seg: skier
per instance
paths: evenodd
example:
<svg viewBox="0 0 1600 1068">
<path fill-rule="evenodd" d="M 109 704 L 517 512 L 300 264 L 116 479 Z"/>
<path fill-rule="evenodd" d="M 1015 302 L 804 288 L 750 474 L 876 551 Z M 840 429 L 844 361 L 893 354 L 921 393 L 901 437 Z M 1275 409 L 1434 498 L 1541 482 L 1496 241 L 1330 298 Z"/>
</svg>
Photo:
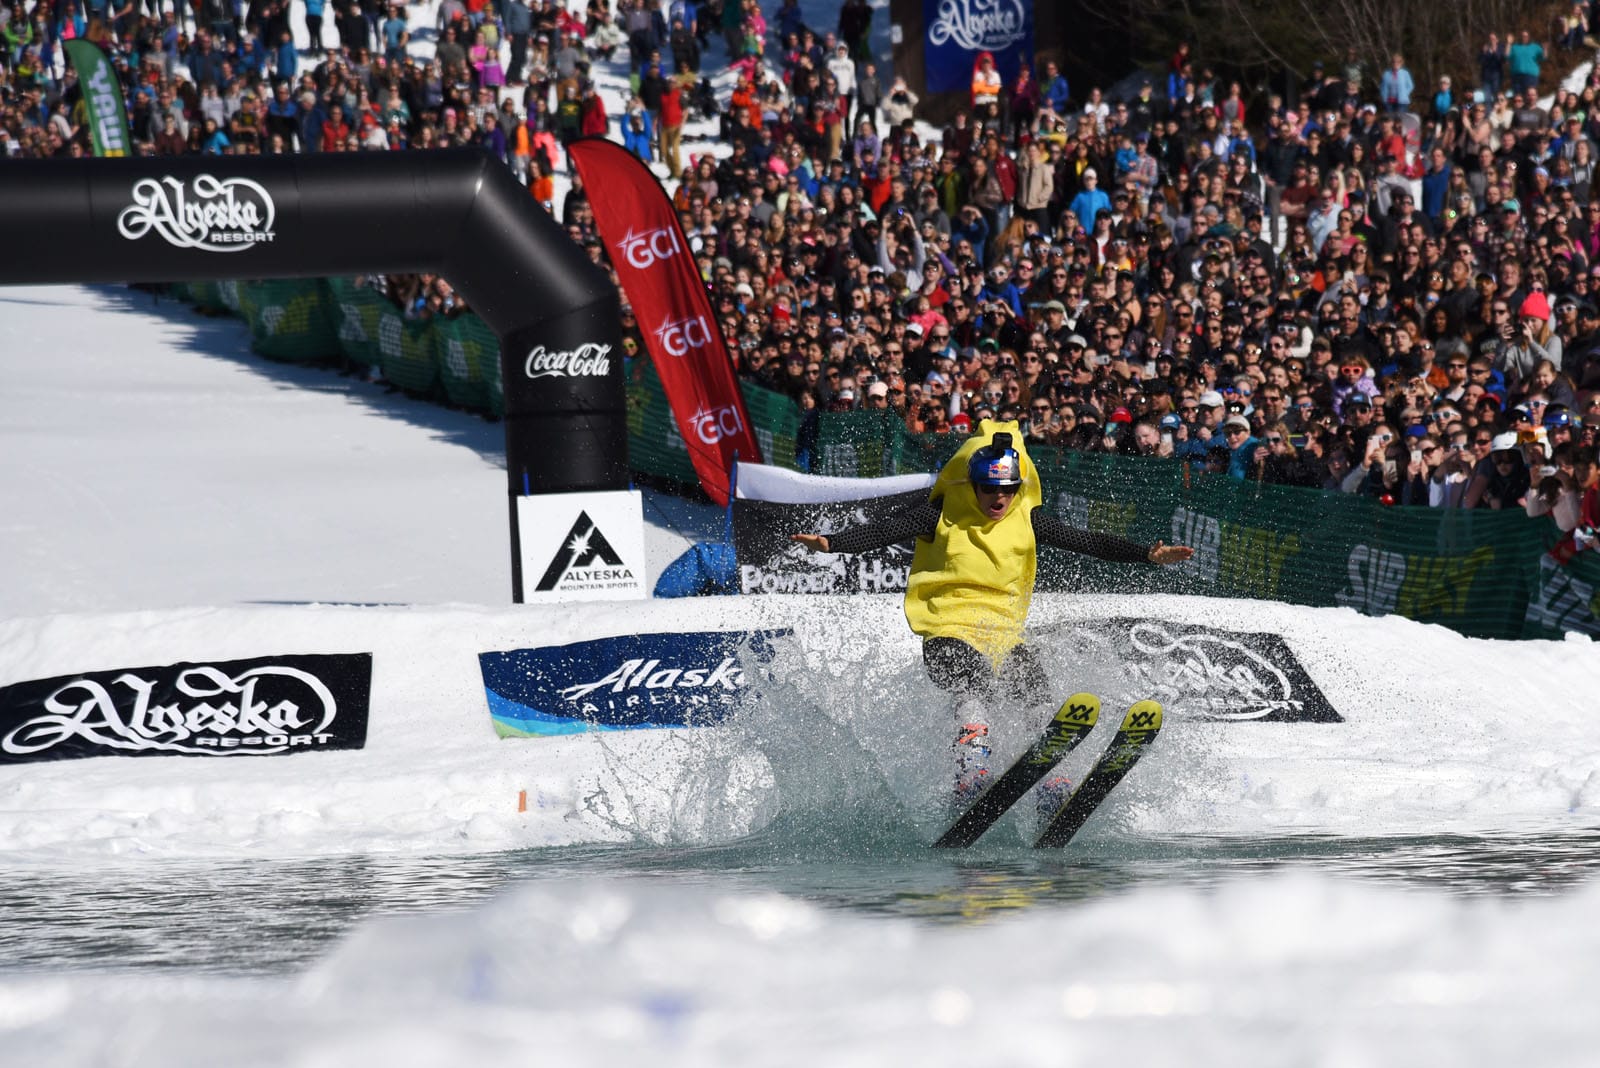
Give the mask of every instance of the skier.
<svg viewBox="0 0 1600 1068">
<path fill-rule="evenodd" d="M 859 553 L 917 539 L 905 597 L 905 613 L 912 630 L 923 637 L 923 659 L 931 682 L 957 698 L 956 791 L 958 804 L 975 796 L 987 785 L 988 725 L 981 717 L 998 694 L 1035 706 L 1050 703 L 1049 687 L 1034 651 L 1022 639 L 1034 584 L 1038 543 L 1055 546 L 1114 562 L 1172 565 L 1191 558 L 1192 548 L 1157 543 L 1147 547 L 1119 537 L 1072 528 L 1041 509 L 1042 490 L 1037 471 L 1025 451 L 1017 424 L 982 420 L 976 432 L 942 468 L 927 502 L 884 520 L 829 535 L 796 534 L 791 537 L 815 552 Z"/>
</svg>

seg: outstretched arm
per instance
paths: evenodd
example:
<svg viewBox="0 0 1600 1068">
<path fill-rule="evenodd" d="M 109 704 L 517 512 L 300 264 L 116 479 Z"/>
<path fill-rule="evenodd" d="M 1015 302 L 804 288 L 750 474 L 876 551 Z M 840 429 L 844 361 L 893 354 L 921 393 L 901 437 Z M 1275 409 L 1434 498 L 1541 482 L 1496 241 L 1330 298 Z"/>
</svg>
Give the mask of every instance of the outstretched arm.
<svg viewBox="0 0 1600 1068">
<path fill-rule="evenodd" d="M 942 508 L 942 501 L 921 503 L 896 513 L 882 520 L 828 535 L 805 533 L 791 535 L 792 539 L 817 552 L 861 553 L 912 540 L 918 537 L 930 537 L 934 534 Z"/>
<path fill-rule="evenodd" d="M 1148 547 L 1114 535 L 1092 532 L 1073 527 L 1037 508 L 1031 514 L 1036 540 L 1040 543 L 1070 550 L 1113 562 L 1131 563 L 1146 562 L 1164 565 L 1182 562 L 1192 557 L 1193 549 L 1182 546 L 1168 546 L 1159 541 Z"/>
</svg>

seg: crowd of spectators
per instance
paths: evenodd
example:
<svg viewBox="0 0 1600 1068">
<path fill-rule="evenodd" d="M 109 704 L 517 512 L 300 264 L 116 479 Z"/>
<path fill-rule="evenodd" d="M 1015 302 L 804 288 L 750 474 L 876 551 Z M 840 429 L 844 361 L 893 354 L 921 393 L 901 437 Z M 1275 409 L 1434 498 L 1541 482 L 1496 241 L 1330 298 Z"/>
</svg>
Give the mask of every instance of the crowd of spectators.
<svg viewBox="0 0 1600 1068">
<path fill-rule="evenodd" d="M 943 127 L 920 122 L 917 94 L 874 64 L 867 0 L 830 5 L 823 26 L 794 0 L 592 0 L 581 10 L 553 0 L 443 0 L 429 26 L 413 25 L 411 8 L 375 0 L 306 0 L 82 0 L 0 0 L 0 156 L 82 155 L 90 150 L 84 101 L 60 42 L 84 35 L 109 50 L 127 94 L 135 151 L 145 154 L 365 151 L 479 145 L 498 155 L 599 263 L 605 259 L 581 182 L 556 202 L 561 143 L 583 133 L 611 135 L 658 168 L 682 215 L 731 353 L 745 379 L 792 396 L 806 411 L 877 410 L 917 433 L 965 433 L 981 418 L 1017 419 L 1030 443 L 1178 459 L 1208 471 L 1421 504 L 1552 510 L 1567 529 L 1589 526 L 1600 419 L 1600 187 L 1592 183 L 1600 135 L 1600 74 L 1577 90 L 1541 91 L 1542 68 L 1556 59 L 1526 33 L 1483 45 L 1476 84 L 1418 87 L 1401 55 L 1371 69 L 1355 54 L 1313 68 L 1292 98 L 1252 97 L 1183 49 L 1125 99 L 1073 87 L 1052 62 L 1005 79 L 987 54 L 975 62 L 968 104 Z M 446 283 L 406 278 L 397 299 L 416 315 L 460 309 Z M 623 72 L 629 99 L 609 116 L 595 81 L 596 65 Z M 1588 39 L 1587 7 L 1564 21 L 1558 46 L 1575 62 Z M 683 154 L 686 122 L 715 122 L 717 149 Z M 733 91 L 719 100 L 701 71 L 709 56 L 733 72 Z M 294 47 L 288 3 L 302 3 L 312 47 Z M 629 355 L 647 359 L 645 340 L 627 319 Z"/>
</svg>

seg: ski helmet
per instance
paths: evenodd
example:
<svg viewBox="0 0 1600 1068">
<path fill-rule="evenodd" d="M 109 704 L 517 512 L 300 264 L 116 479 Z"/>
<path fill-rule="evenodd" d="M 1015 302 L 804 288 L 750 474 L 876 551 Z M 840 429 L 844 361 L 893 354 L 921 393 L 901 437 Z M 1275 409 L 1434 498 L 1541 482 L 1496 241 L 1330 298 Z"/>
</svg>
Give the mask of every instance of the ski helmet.
<svg viewBox="0 0 1600 1068">
<path fill-rule="evenodd" d="M 1546 428 L 1571 427 L 1574 422 L 1569 409 L 1563 405 L 1552 405 L 1547 408 L 1542 420 L 1542 425 Z"/>
<path fill-rule="evenodd" d="M 1000 488 L 1015 489 L 1023 483 L 1019 454 L 1012 447 L 1012 436 L 1008 433 L 998 433 L 993 436 L 991 443 L 978 449 L 969 459 L 968 470 L 969 480 L 976 488 L 991 492 Z"/>
</svg>

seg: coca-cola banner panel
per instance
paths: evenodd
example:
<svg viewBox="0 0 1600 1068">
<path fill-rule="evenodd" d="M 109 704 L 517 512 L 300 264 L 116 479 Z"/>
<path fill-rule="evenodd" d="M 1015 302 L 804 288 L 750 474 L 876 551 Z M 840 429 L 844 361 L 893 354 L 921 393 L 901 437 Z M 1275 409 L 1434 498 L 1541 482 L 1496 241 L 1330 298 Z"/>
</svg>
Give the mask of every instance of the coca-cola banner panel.
<svg viewBox="0 0 1600 1068">
<path fill-rule="evenodd" d="M 367 735 L 372 654 L 295 655 L 90 672 L 19 683 L 0 689 L 0 763 L 62 760 L 99 756 L 263 756 L 363 748 Z"/>
<path fill-rule="evenodd" d="M 991 53 L 1005 87 L 1015 84 L 1020 65 L 1033 57 L 1034 43 L 1033 0 L 924 0 L 924 49 L 927 87 L 930 92 L 969 91 L 973 83 L 975 63 L 982 53 Z"/>
<path fill-rule="evenodd" d="M 501 737 L 549 737 L 590 731 L 712 726 L 722 722 L 750 698 L 750 670 L 770 663 L 775 655 L 773 640 L 789 635 L 788 629 L 763 631 L 663 633 L 621 636 L 556 646 L 479 654 L 480 666 L 494 727 Z"/>
<path fill-rule="evenodd" d="M 740 393 L 736 375 L 690 247 L 668 198 L 652 172 L 622 146 L 597 137 L 573 142 L 568 148 L 589 192 L 597 224 L 620 283 L 632 307 L 647 348 L 703 489 L 717 504 L 726 504 L 729 474 L 734 458 L 759 463 L 761 455 Z"/>
</svg>

